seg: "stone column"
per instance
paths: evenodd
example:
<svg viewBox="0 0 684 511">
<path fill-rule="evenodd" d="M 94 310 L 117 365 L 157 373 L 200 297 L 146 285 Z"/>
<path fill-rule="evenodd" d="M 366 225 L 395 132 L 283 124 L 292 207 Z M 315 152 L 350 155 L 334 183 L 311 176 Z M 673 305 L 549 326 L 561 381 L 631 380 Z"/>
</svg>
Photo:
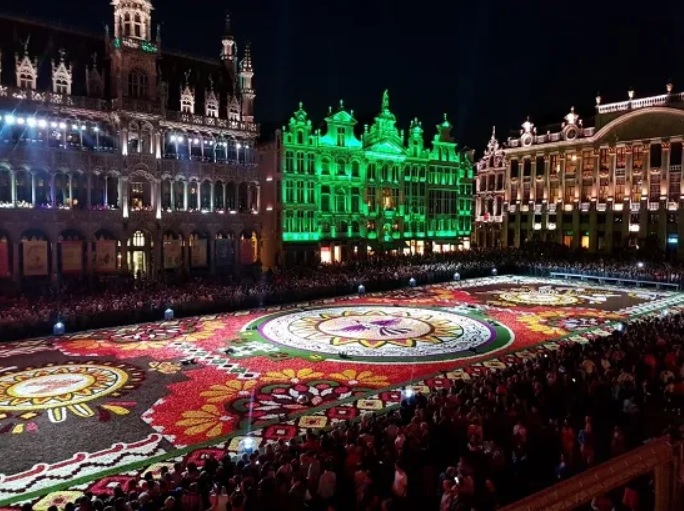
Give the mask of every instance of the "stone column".
<svg viewBox="0 0 684 511">
<path fill-rule="evenodd" d="M 197 182 L 197 210 L 201 212 L 202 208 L 201 191 L 201 190 L 203 182 L 201 180 Z"/>
<path fill-rule="evenodd" d="M 183 201 L 183 208 L 186 212 L 188 208 L 188 190 L 189 186 L 187 181 L 182 182 L 184 186 Z"/>
<path fill-rule="evenodd" d="M 156 212 L 156 217 L 158 220 L 161 219 L 162 211 L 162 179 L 156 179 L 154 183 L 155 191 L 155 198 L 156 202 L 153 205 Z"/>
<path fill-rule="evenodd" d="M 14 171 L 12 171 L 10 175 L 11 185 L 11 196 L 12 206 L 16 206 L 17 202 L 17 191 L 16 180 L 16 176 Z"/>
<path fill-rule="evenodd" d="M 211 180 L 210 185 L 210 211 L 213 213 L 215 209 L 215 182 Z"/>
<path fill-rule="evenodd" d="M 170 206 L 172 211 L 176 211 L 175 196 L 175 189 L 176 181 L 172 179 L 170 181 Z"/>
<path fill-rule="evenodd" d="M 158 131 L 155 134 L 154 143 L 154 147 L 150 149 L 157 159 L 161 159 L 162 155 L 162 140 L 161 133 L 162 132 Z"/>
<path fill-rule="evenodd" d="M 31 198 L 32 204 L 35 208 L 36 202 L 36 185 L 35 174 L 31 172 Z"/>
<path fill-rule="evenodd" d="M 88 173 L 86 179 L 86 206 L 88 210 L 92 209 L 92 174 Z"/>
<path fill-rule="evenodd" d="M 69 203 L 70 209 L 73 205 L 73 185 L 72 174 L 68 174 L 68 185 L 69 199 Z"/>
<path fill-rule="evenodd" d="M 124 219 L 129 217 L 128 185 L 128 177 L 120 177 L 119 181 L 120 193 L 119 199 L 122 205 L 123 215 Z"/>
</svg>

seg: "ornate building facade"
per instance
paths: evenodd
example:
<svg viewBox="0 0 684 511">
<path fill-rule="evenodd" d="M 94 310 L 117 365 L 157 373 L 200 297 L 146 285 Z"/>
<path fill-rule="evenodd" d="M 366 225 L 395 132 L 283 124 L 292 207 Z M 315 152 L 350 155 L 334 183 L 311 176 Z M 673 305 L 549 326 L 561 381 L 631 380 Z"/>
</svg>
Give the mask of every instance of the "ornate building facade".
<svg viewBox="0 0 684 511">
<path fill-rule="evenodd" d="M 282 132 L 282 184 L 279 184 L 282 210 L 282 252 L 287 263 L 301 263 L 311 261 L 336 262 L 375 253 L 415 254 L 452 251 L 469 247 L 472 215 L 472 155 L 459 150 L 451 134 L 452 126 L 446 118 L 437 127 L 431 147 L 425 147 L 423 128 L 417 119 L 412 121 L 407 136 L 396 127 L 396 119 L 390 110 L 388 91 L 383 94 L 381 109 L 372 126 L 365 126 L 359 139 L 355 133 L 356 120 L 352 111 L 345 108 L 341 101 L 337 110 L 329 109 L 324 130 L 315 129 L 301 105 Z"/>
<path fill-rule="evenodd" d="M 72 274 L 131 272 L 139 276 L 157 277 L 165 272 L 226 272 L 259 259 L 261 212 L 259 181 L 254 152 L 259 129 L 254 120 L 254 73 L 249 45 L 239 57 L 229 18 L 214 61 L 163 50 L 160 27 L 153 32 L 150 0 L 112 0 L 114 26 L 99 37 L 17 18 L 0 18 L 0 184 L 0 278 L 49 280 Z"/>
<path fill-rule="evenodd" d="M 596 109 L 594 121 L 585 123 L 572 108 L 562 123 L 548 130 L 538 130 L 529 119 L 522 126 L 519 136 L 508 139 L 503 148 L 493 135 L 477 167 L 474 241 L 480 246 L 518 246 L 526 241 L 539 240 L 562 243 L 572 248 L 584 248 L 592 252 L 609 252 L 631 247 L 657 248 L 673 256 L 684 257 L 684 249 L 679 242 L 684 239 L 684 185 L 682 181 L 682 143 L 684 139 L 684 93 L 674 93 L 669 82 L 664 94 L 637 99 L 631 89 L 626 101 L 603 104 L 600 95 L 596 99 Z"/>
</svg>

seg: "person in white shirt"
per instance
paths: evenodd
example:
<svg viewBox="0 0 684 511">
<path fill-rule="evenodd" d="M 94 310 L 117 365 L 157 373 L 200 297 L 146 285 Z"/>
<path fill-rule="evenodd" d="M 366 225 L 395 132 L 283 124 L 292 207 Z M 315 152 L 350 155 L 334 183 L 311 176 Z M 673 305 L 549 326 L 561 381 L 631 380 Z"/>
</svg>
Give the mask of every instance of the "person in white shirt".
<svg viewBox="0 0 684 511">
<path fill-rule="evenodd" d="M 395 468 L 394 479 L 392 487 L 392 491 L 395 497 L 403 500 L 406 496 L 407 492 L 408 480 L 406 472 L 402 469 L 399 463 L 395 463 Z"/>
</svg>

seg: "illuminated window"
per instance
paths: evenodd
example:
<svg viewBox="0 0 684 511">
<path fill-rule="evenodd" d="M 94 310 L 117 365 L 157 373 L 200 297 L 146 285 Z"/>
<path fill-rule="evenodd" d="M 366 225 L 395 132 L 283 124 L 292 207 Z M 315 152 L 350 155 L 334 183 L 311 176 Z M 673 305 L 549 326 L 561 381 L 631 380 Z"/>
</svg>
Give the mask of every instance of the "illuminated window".
<svg viewBox="0 0 684 511">
<path fill-rule="evenodd" d="M 566 184 L 565 189 L 565 194 L 564 201 L 567 203 L 571 203 L 574 201 L 575 197 L 575 185 L 573 184 Z"/>
<path fill-rule="evenodd" d="M 305 171 L 305 161 L 304 154 L 300 152 L 298 153 L 297 154 L 297 167 L 296 171 L 300 173 L 304 173 Z"/>
<path fill-rule="evenodd" d="M 306 172 L 309 174 L 314 174 L 315 164 L 315 158 L 313 154 L 308 154 L 307 157 L 307 165 Z"/>
<path fill-rule="evenodd" d="M 565 170 L 566 174 L 575 174 L 577 167 L 577 155 L 573 153 L 566 156 L 566 163 Z"/>
<path fill-rule="evenodd" d="M 624 146 L 623 146 L 616 148 L 616 168 L 625 168 L 626 164 L 626 150 Z"/>
<path fill-rule="evenodd" d="M 559 173 L 560 171 L 559 155 L 557 154 L 553 154 L 551 155 L 550 156 L 550 171 L 551 175 L 553 175 Z"/>
<path fill-rule="evenodd" d="M 384 210 L 385 209 L 393 209 L 395 206 L 393 200 L 393 196 L 392 192 L 390 188 L 384 188 L 383 191 L 382 202 Z"/>
<path fill-rule="evenodd" d="M 141 231 L 137 231 L 133 234 L 132 241 L 132 245 L 135 247 L 145 247 L 145 235 Z"/>
<path fill-rule="evenodd" d="M 584 172 L 593 172 L 594 168 L 594 157 L 593 150 L 586 150 L 582 152 L 582 168 Z M 607 149 L 601 149 L 600 156 L 600 162 L 602 166 L 604 163 L 604 154 L 607 162 Z"/>
<path fill-rule="evenodd" d="M 643 170 L 643 146 L 639 145 L 638 146 L 634 146 L 632 154 L 632 166 L 633 170 L 639 171 Z"/>
<path fill-rule="evenodd" d="M 366 201 L 367 205 L 372 212 L 375 209 L 376 201 L 376 191 L 375 187 L 368 187 L 366 190 Z"/>
<path fill-rule="evenodd" d="M 358 161 L 352 161 L 351 166 L 351 173 L 352 177 L 360 177 L 360 166 Z"/>
</svg>

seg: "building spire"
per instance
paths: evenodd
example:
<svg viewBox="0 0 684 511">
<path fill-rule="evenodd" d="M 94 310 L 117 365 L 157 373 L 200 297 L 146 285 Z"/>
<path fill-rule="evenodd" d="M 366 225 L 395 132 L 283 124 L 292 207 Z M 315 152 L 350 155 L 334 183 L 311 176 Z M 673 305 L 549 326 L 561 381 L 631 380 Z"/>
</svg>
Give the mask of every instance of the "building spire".
<svg viewBox="0 0 684 511">
<path fill-rule="evenodd" d="M 245 47 L 245 51 L 243 60 L 241 62 L 241 72 L 253 72 L 252 64 L 251 47 L 251 43 L 248 42 Z"/>
<path fill-rule="evenodd" d="M 382 97 L 382 101 L 381 110 L 383 113 L 389 111 L 389 93 L 388 89 L 385 89 L 385 90 Z"/>
</svg>

